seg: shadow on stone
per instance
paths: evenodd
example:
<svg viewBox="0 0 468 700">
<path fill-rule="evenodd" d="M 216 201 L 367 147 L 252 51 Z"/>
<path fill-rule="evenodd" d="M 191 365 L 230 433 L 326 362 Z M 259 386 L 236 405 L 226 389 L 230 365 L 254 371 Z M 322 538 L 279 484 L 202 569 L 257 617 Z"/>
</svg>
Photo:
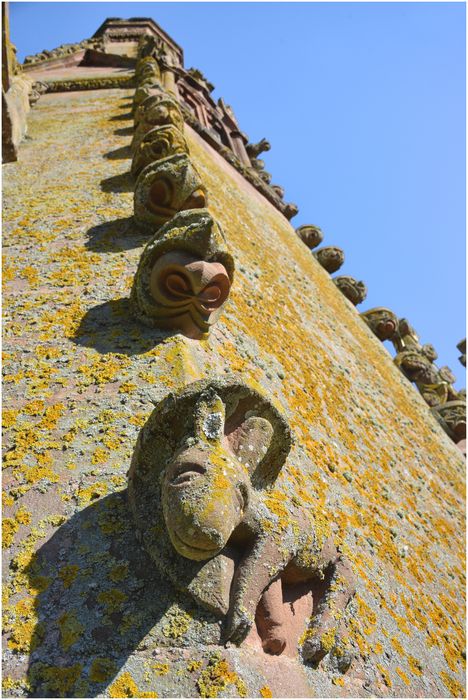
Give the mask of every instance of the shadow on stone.
<svg viewBox="0 0 468 700">
<path fill-rule="evenodd" d="M 94 697 L 103 692 L 116 676 L 128 658 L 145 639 L 145 646 L 169 646 L 174 644 L 170 629 L 161 624 L 162 629 L 153 630 L 172 604 L 177 603 L 182 612 L 197 617 L 197 611 L 189 599 L 177 593 L 155 568 L 153 563 L 135 539 L 133 523 L 127 504 L 126 490 L 100 498 L 99 487 L 94 491 L 90 486 L 87 496 L 98 500 L 74 515 L 40 548 L 25 570 L 31 588 L 42 590 L 35 599 L 36 624 L 33 633 L 28 671 L 32 697 Z"/>
<path fill-rule="evenodd" d="M 101 180 L 100 185 L 102 191 L 107 192 L 121 193 L 124 192 L 131 192 L 134 190 L 135 184 L 134 180 L 130 172 L 126 172 Z"/>
<path fill-rule="evenodd" d="M 87 249 L 102 253 L 105 252 L 119 252 L 144 246 L 149 238 L 148 234 L 142 234 L 136 224 L 133 217 L 128 217 L 105 222 L 94 227 L 87 231 L 87 235 L 88 239 L 85 244 Z"/>
<path fill-rule="evenodd" d="M 86 347 L 90 347 L 103 354 L 112 353 L 119 353 L 131 356 L 145 353 L 176 333 L 176 331 L 152 329 L 135 320 L 128 297 L 109 301 L 89 309 L 83 317 L 77 330 L 71 339 L 75 344 Z"/>
<path fill-rule="evenodd" d="M 129 121 L 133 119 L 133 117 L 131 113 L 124 113 L 126 114 L 115 115 L 109 118 L 109 121 Z"/>
<path fill-rule="evenodd" d="M 133 126 L 128 126 L 130 127 L 125 127 L 117 129 L 114 132 L 115 135 L 124 136 L 130 136 L 133 134 L 134 130 Z"/>
<path fill-rule="evenodd" d="M 130 159 L 132 156 L 131 150 L 129 146 L 124 146 L 109 152 L 103 155 L 103 157 L 109 159 L 113 160 L 124 159 Z"/>
</svg>

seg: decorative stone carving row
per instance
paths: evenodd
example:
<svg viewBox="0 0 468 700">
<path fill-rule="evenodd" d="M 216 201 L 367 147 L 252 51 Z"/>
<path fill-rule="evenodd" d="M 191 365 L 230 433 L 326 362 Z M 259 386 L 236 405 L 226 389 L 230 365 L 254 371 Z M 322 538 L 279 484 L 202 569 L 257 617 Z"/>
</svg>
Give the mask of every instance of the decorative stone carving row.
<svg viewBox="0 0 468 700">
<path fill-rule="evenodd" d="M 25 57 L 24 62 L 25 67 L 49 61 L 54 59 L 66 57 L 89 48 L 94 48 L 98 46 L 98 42 L 93 39 L 87 39 L 77 43 L 67 44 L 63 44 L 56 48 L 51 50 L 43 50 L 43 51 L 33 55 L 29 55 Z"/>
<path fill-rule="evenodd" d="M 383 307 L 377 307 L 360 314 L 362 318 L 380 341 L 390 340 L 396 350 L 395 363 L 409 381 L 415 384 L 425 401 L 431 408 L 437 419 L 447 433 L 464 452 L 466 433 L 466 405 L 465 392 L 456 390 L 453 385 L 456 379 L 450 369 L 446 366 L 439 368 L 435 365 L 437 354 L 433 346 L 429 344 L 422 345 L 416 332 L 406 319 L 400 319 L 391 311 Z"/>
<path fill-rule="evenodd" d="M 332 280 L 344 296 L 355 306 L 363 302 L 367 295 L 367 288 L 364 282 L 356 280 L 349 276 L 337 276 Z M 330 274 L 334 273 L 340 269 L 344 263 L 345 258 L 343 249 L 333 246 L 329 246 L 318 249 L 312 254 L 322 267 Z M 297 228 L 296 233 L 301 240 L 311 251 L 319 245 L 323 240 L 323 232 L 316 226 L 307 224 Z"/>
<path fill-rule="evenodd" d="M 269 510 L 265 500 L 284 464 L 291 448 L 291 434 L 286 420 L 268 398 L 235 377 L 197 381 L 176 394 L 171 394 L 158 404 L 140 433 L 129 472 L 129 498 L 140 539 L 158 567 L 180 589 L 188 593 L 201 605 L 225 620 L 223 640 L 240 644 L 256 620 L 265 652 L 280 654 L 285 647 L 287 631 L 284 619 L 282 588 L 292 582 L 325 581 L 326 591 L 311 620 L 302 649 L 303 659 L 316 662 L 329 652 L 341 660 L 341 670 L 345 671 L 351 661 L 350 653 L 342 646 L 339 620 L 355 590 L 348 562 L 338 552 L 331 538 L 313 530 L 313 513 L 308 513 L 305 506 L 289 502 L 290 519 L 279 527 L 277 516 Z"/>
<path fill-rule="evenodd" d="M 150 52 L 137 63 L 136 76 L 138 83 L 134 98 L 134 113 L 135 131 L 132 143 L 133 157 L 131 170 L 136 179 L 134 198 L 134 215 L 139 227 L 153 234 L 141 257 L 131 293 L 132 305 L 136 316 L 148 326 L 178 330 L 193 339 L 201 338 L 217 320 L 228 297 L 234 274 L 234 262 L 227 249 L 222 230 L 206 209 L 207 193 L 199 174 L 190 159 L 188 146 L 183 134 L 184 122 L 177 100 L 164 89 L 160 82 L 161 70 L 152 53 L 154 48 L 149 41 L 141 44 L 142 52 Z"/>
<path fill-rule="evenodd" d="M 129 76 L 111 76 L 113 77 L 80 78 L 69 80 L 43 81 L 47 86 L 47 92 L 52 93 L 82 90 L 120 89 L 131 88 L 135 85 L 133 77 Z"/>
</svg>

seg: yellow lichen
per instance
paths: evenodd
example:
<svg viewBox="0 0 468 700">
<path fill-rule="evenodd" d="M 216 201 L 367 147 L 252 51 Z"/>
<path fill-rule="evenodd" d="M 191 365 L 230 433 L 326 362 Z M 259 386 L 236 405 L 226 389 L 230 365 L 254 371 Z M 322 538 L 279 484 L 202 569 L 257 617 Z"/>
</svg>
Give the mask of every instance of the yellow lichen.
<svg viewBox="0 0 468 700">
<path fill-rule="evenodd" d="M 91 681 L 101 683 L 110 680 L 116 673 L 118 669 L 114 662 L 108 658 L 95 658 L 91 665 L 89 675 Z"/>
</svg>

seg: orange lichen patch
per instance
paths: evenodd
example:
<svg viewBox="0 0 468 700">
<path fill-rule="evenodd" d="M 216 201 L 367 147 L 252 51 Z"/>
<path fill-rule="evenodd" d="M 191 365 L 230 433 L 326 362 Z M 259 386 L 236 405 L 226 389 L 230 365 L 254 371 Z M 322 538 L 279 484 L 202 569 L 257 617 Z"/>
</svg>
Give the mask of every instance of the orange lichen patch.
<svg viewBox="0 0 468 700">
<path fill-rule="evenodd" d="M 156 698 L 159 696 L 155 692 L 149 693 L 140 691 L 129 672 L 125 672 L 120 675 L 116 681 L 110 685 L 108 689 L 109 697 L 114 698 Z"/>
<path fill-rule="evenodd" d="M 202 672 L 197 681 L 197 687 L 201 698 L 215 698 L 231 684 L 235 686 L 239 697 L 247 697 L 247 690 L 245 684 L 234 671 L 231 670 L 226 660 L 222 658 L 221 654 L 217 653 L 211 656 L 207 666 Z"/>
<path fill-rule="evenodd" d="M 76 565 L 65 565 L 59 570 L 58 575 L 62 580 L 64 588 L 67 589 L 72 585 L 77 576 L 80 568 Z"/>
<path fill-rule="evenodd" d="M 85 504 L 95 500 L 105 495 L 108 491 L 108 485 L 103 482 L 97 482 L 88 487 L 79 489 L 76 493 L 76 496 L 81 503 Z"/>
<path fill-rule="evenodd" d="M 274 697 L 273 696 L 271 689 L 270 690 L 269 686 L 265 685 L 266 686 L 262 686 L 259 691 L 261 697 L 270 698 Z"/>
<path fill-rule="evenodd" d="M 91 460 L 92 464 L 102 464 L 106 462 L 109 458 L 109 452 L 99 447 L 97 448 L 96 448 L 92 456 Z"/>
<path fill-rule="evenodd" d="M 32 669 L 32 677 L 37 679 L 44 683 L 48 692 L 53 694 L 57 697 L 67 697 L 72 693 L 75 686 L 81 675 L 82 665 L 78 663 L 68 667 L 50 666 L 40 663 L 36 663 Z"/>
<path fill-rule="evenodd" d="M 73 612 L 66 612 L 59 617 L 58 624 L 60 632 L 60 639 L 63 650 L 67 650 L 72 646 L 77 643 L 82 636 L 85 629 L 83 625 L 78 620 L 76 616 Z"/>
<path fill-rule="evenodd" d="M 91 681 L 100 683 L 108 681 L 117 673 L 117 667 L 111 659 L 107 658 L 95 658 L 92 663 L 90 668 L 89 677 Z"/>
<path fill-rule="evenodd" d="M 100 603 L 104 604 L 107 613 L 115 612 L 120 610 L 127 599 L 127 595 L 121 591 L 117 589 L 113 588 L 106 591 L 102 591 L 97 598 Z"/>
<path fill-rule="evenodd" d="M 410 681 L 407 676 L 401 668 L 397 667 L 396 666 L 395 671 L 400 677 L 406 685 L 410 685 Z"/>
<path fill-rule="evenodd" d="M 445 685 L 448 689 L 452 696 L 453 697 L 458 697 L 462 698 L 466 696 L 465 689 L 459 682 L 452 678 L 446 672 L 441 672 L 440 675 Z"/>
<path fill-rule="evenodd" d="M 384 682 L 387 687 L 391 688 L 392 684 L 388 670 L 384 668 L 381 664 L 376 664 L 377 669 L 379 670 L 382 676 Z"/>
</svg>

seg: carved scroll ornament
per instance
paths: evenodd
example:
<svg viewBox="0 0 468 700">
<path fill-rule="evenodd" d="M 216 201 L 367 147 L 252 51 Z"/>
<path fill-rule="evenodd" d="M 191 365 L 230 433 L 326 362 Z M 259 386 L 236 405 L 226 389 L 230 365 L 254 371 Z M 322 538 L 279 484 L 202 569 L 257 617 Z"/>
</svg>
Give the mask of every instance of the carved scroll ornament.
<svg viewBox="0 0 468 700">
<path fill-rule="evenodd" d="M 262 610 L 258 626 L 265 651 L 279 655 L 285 647 L 285 631 L 282 620 L 282 587 L 292 581 L 311 582 L 316 579 L 326 580 L 326 593 L 313 616 L 302 646 L 303 659 L 316 661 L 341 645 L 338 621 L 355 590 L 348 565 L 330 540 L 314 531 L 312 521 L 302 505 L 286 504 L 292 517 L 287 525 L 278 529 L 276 516 L 268 510 L 266 499 L 290 451 L 291 437 L 287 422 L 271 401 L 250 386 L 232 378 L 197 381 L 178 394 L 172 394 L 158 404 L 140 433 L 129 473 L 129 499 L 142 542 L 158 566 L 178 587 L 191 594 L 197 602 L 220 616 L 226 616 L 224 639 L 240 644 Z M 341 650 L 342 671 L 352 660 Z"/>
<path fill-rule="evenodd" d="M 180 154 L 151 163 L 143 169 L 137 179 L 134 195 L 134 214 L 136 222 L 145 227 L 154 229 L 168 221 L 177 213 L 184 210 L 203 208 L 207 205 L 206 190 L 197 171 L 186 154 Z"/>
<path fill-rule="evenodd" d="M 142 255 L 134 281 L 131 296 L 133 307 L 138 318 L 148 326 L 178 329 L 188 337 L 195 338 L 202 337 L 218 319 L 229 294 L 234 272 L 233 259 L 226 249 L 221 229 L 206 210 L 190 210 L 179 214 L 159 230 L 156 235 L 147 245 Z"/>
</svg>

